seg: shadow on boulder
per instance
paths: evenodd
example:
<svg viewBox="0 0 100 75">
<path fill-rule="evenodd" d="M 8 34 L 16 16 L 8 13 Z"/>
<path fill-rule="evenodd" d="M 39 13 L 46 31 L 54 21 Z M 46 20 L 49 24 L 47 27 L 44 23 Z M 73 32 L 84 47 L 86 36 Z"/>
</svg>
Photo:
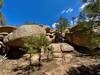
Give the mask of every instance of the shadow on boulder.
<svg viewBox="0 0 100 75">
<path fill-rule="evenodd" d="M 67 71 L 65 75 L 100 75 L 100 64 L 96 65 L 91 65 L 87 66 L 83 65 L 79 67 L 76 68 L 72 67 L 69 71 L 68 73 Z"/>
<path fill-rule="evenodd" d="M 9 52 L 8 50 L 7 58 L 10 59 L 18 59 L 22 57 L 26 52 L 21 50 L 18 48 L 10 48 Z"/>
</svg>

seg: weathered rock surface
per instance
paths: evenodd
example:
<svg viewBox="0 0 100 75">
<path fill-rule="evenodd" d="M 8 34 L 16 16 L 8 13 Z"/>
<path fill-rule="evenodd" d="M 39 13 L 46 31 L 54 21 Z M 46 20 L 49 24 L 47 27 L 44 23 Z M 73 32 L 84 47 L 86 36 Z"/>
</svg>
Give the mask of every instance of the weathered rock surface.
<svg viewBox="0 0 100 75">
<path fill-rule="evenodd" d="M 50 27 L 49 27 L 46 25 L 44 25 L 43 28 L 45 29 L 46 33 L 50 33 Z"/>
<path fill-rule="evenodd" d="M 33 55 L 31 59 L 32 60 L 32 64 L 36 64 L 39 63 L 38 58 L 39 60 L 39 55 L 37 54 L 35 55 Z"/>
<path fill-rule="evenodd" d="M 55 53 L 62 52 L 69 52 L 74 51 L 74 48 L 70 45 L 66 43 L 52 43 L 51 45 L 53 49 L 53 52 L 57 52 Z"/>
<path fill-rule="evenodd" d="M 8 33 L 12 32 L 17 29 L 17 27 L 11 26 L 1 26 L 0 29 L 0 33 L 3 32 L 7 32 Z"/>
<path fill-rule="evenodd" d="M 89 48 L 90 49 L 91 48 L 91 44 L 92 44 L 92 47 L 95 48 L 99 45 L 100 45 L 100 26 L 97 27 L 93 29 L 93 34 L 94 32 L 95 37 L 91 38 L 91 35 L 88 30 L 87 32 L 85 31 L 78 31 L 80 28 L 80 26 L 78 25 L 74 27 L 69 31 L 72 33 L 66 34 L 66 40 L 75 45 Z M 91 40 L 94 40 L 96 42 L 92 43 L 91 43 Z"/>
<path fill-rule="evenodd" d="M 51 44 L 53 51 L 53 59 L 59 62 L 64 62 L 62 61 L 67 62 L 68 62 L 72 59 L 74 51 L 74 48 L 70 45 L 66 43 L 53 43 Z"/>
<path fill-rule="evenodd" d="M 60 53 L 53 53 L 53 58 L 62 58 L 62 54 Z"/>
<path fill-rule="evenodd" d="M 64 57 L 65 64 L 66 63 L 72 62 L 71 61 L 73 58 L 74 57 L 73 54 L 69 53 L 70 54 L 65 54 Z"/>
<path fill-rule="evenodd" d="M 53 52 L 58 53 L 62 52 L 61 51 L 60 44 L 54 43 L 53 43 L 49 46 L 52 46 L 53 50 Z"/>
<path fill-rule="evenodd" d="M 41 34 L 45 35 L 46 33 L 46 32 L 41 26 L 35 25 L 26 25 L 22 26 L 16 30 L 7 35 L 4 39 L 4 43 L 9 46 L 12 47 L 22 47 L 24 42 L 23 39 L 29 37 L 30 36 L 41 35 Z"/>
<path fill-rule="evenodd" d="M 41 70 L 37 71 L 38 70 L 33 71 L 32 70 L 30 75 L 37 75 L 37 73 L 40 75 L 53 75 L 51 74 L 56 75 L 67 75 L 65 74 L 67 70 L 67 73 L 72 67 L 76 68 L 81 66 L 84 65 L 89 66 L 87 65 L 92 65 L 99 64 L 100 62 L 100 60 L 98 59 L 93 59 L 89 57 L 72 57 L 72 59 L 70 61 L 67 61 L 67 59 L 69 58 L 66 58 L 69 57 L 71 56 L 69 55 L 67 55 L 67 57 L 64 59 L 66 59 L 67 63 L 66 61 L 64 64 L 60 63 L 57 61 L 53 60 L 49 62 L 42 62 L 42 65 Z M 0 75 L 5 75 L 3 74 L 8 75 L 15 75 L 20 73 L 20 75 L 26 74 L 27 72 L 27 70 L 25 70 L 26 66 L 29 65 L 29 60 L 25 60 L 28 58 L 29 58 L 29 54 L 24 55 L 22 58 L 14 60 L 9 59 L 11 60 L 8 59 L 0 63 Z M 32 57 L 32 61 L 33 63 L 35 59 L 33 58 L 36 58 L 36 62 L 38 57 L 39 56 L 34 56 Z M 35 69 L 36 69 L 35 65 L 34 68 Z M 14 70 L 17 69 L 19 70 Z"/>
<path fill-rule="evenodd" d="M 53 58 L 54 60 L 47 62 L 43 62 L 44 59 L 48 60 L 47 59 L 47 53 L 45 56 L 44 52 L 40 54 L 43 56 L 41 56 L 42 66 L 40 71 L 31 71 L 30 75 L 37 75 L 38 72 L 38 75 L 65 75 L 66 71 L 67 71 L 72 67 L 80 67 L 82 65 L 86 65 L 86 66 L 90 65 L 94 65 L 95 64 L 100 63 L 100 60 L 98 61 L 89 57 L 78 57 L 74 56 L 73 51 L 74 53 L 74 48 L 70 45 L 66 43 L 53 43 L 49 46 L 52 46 L 53 50 Z M 52 37 L 54 37 L 54 31 L 51 32 L 49 28 L 48 30 L 48 27 L 46 27 L 42 28 L 41 26 L 33 25 L 26 25 L 24 26 L 23 26 L 12 32 L 6 36 L 5 35 L 4 40 L 5 44 L 9 46 L 10 47 L 22 47 L 24 42 L 23 39 L 29 37 L 29 36 L 33 36 L 42 34 L 47 36 L 47 39 L 48 37 L 51 42 L 53 38 L 49 38 Z M 25 54 L 24 56 L 23 54 L 23 57 L 19 59 L 11 60 L 8 59 L 3 62 L 0 63 L 0 75 L 15 75 L 19 74 L 22 75 L 26 74 L 27 71 L 26 70 L 27 65 L 29 65 L 29 56 L 30 58 L 29 54 Z M 81 34 L 76 33 L 72 33 L 68 39 L 70 42 L 76 45 L 87 47 L 88 47 L 88 44 L 86 43 L 90 42 L 87 40 L 89 40 L 88 35 L 87 35 L 84 33 L 79 33 Z M 38 61 L 39 57 L 38 54 L 34 54 L 31 59 L 32 60 L 32 64 L 36 64 L 40 61 Z M 98 32 L 98 28 L 95 28 L 97 29 L 93 31 L 97 34 L 99 34 L 100 30 Z M 19 69 L 16 71 L 12 70 L 14 69 L 17 68 Z M 37 69 L 37 66 L 34 66 L 34 69 Z M 3 45 L 1 41 L 0 46 Z M 63 34 L 63 37 L 65 37 L 65 34 Z M 68 32 L 69 34 L 69 31 L 65 31 Z M 47 32 L 48 34 L 45 33 Z M 3 37 L 2 35 L 1 37 Z"/>
<path fill-rule="evenodd" d="M 82 33 L 72 33 L 67 35 L 66 37 L 69 42 L 75 45 L 86 47 L 88 47 L 90 39 L 88 34 L 85 34 L 84 32 Z"/>
<path fill-rule="evenodd" d="M 52 42 L 53 38 L 51 38 L 48 36 L 46 36 L 49 41 Z"/>
<path fill-rule="evenodd" d="M 0 50 L 4 45 L 4 44 L 1 40 L 0 43 Z"/>
<path fill-rule="evenodd" d="M 0 32 L 0 41 L 3 41 L 3 38 L 9 34 L 6 32 Z"/>
<path fill-rule="evenodd" d="M 73 52 L 74 50 L 74 48 L 70 45 L 66 43 L 61 43 L 61 51 L 66 52 Z"/>
</svg>

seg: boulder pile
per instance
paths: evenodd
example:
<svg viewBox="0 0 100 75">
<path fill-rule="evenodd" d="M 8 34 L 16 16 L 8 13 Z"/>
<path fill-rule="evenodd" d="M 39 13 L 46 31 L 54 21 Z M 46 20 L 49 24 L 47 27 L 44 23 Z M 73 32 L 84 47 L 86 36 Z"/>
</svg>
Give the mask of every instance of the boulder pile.
<svg viewBox="0 0 100 75">
<path fill-rule="evenodd" d="M 4 27 L 0 27 L 0 50 L 3 45 L 4 47 L 4 40 L 3 42 L 4 37 L 8 35 L 10 33 L 17 29 L 16 27 L 8 26 L 2 26 Z"/>
<path fill-rule="evenodd" d="M 43 35 L 47 34 L 46 33 L 46 32 L 41 26 L 37 25 L 25 25 L 20 27 L 14 31 L 10 33 L 5 37 L 4 36 L 4 40 L 3 40 L 6 45 L 10 47 L 19 47 L 17 48 L 23 47 L 24 43 L 24 39 L 30 37 L 31 36 L 44 34 Z"/>
<path fill-rule="evenodd" d="M 16 52 L 15 49 L 19 49 L 20 47 L 22 48 L 24 44 L 24 40 L 27 40 L 28 37 L 38 35 L 46 35 L 46 36 L 52 43 L 51 42 L 50 47 L 52 47 L 52 53 L 51 58 L 52 56 L 53 60 L 49 62 L 46 61 L 42 62 L 42 68 L 39 72 L 40 74 L 38 75 L 65 75 L 66 71 L 67 71 L 72 67 L 78 67 L 82 65 L 91 65 L 95 64 L 100 63 L 100 60 L 98 61 L 89 57 L 81 57 L 75 56 L 74 51 L 75 53 L 75 51 L 74 47 L 64 41 L 65 42 L 57 42 L 56 44 L 54 40 L 56 39 L 55 35 L 56 30 L 54 29 L 52 29 L 46 26 L 30 25 L 25 25 L 18 28 L 13 30 L 14 31 L 8 32 L 6 31 L 0 32 L 0 49 L 5 43 L 5 46 L 7 46 L 15 52 L 16 54 L 15 54 L 13 54 L 16 58 L 16 55 L 17 54 L 20 55 L 22 55 Z M 20 75 L 24 75 L 22 73 L 24 73 L 25 71 L 26 73 L 25 69 L 24 70 L 24 72 L 23 71 L 23 68 L 26 68 L 26 67 L 29 63 L 30 54 L 24 54 L 20 59 L 12 60 L 7 59 L 5 62 L 5 64 L 0 63 L 0 65 L 2 65 L 0 69 L 0 75 L 3 75 L 5 72 L 5 75 L 15 75 L 16 72 L 16 75 L 19 71 L 20 73 Z M 87 43 L 90 41 L 88 41 L 89 39 L 87 34 L 83 32 L 81 33 L 77 33 L 76 31 L 78 27 L 77 27 L 70 29 L 70 33 L 68 28 L 62 34 L 63 39 L 66 40 L 71 43 L 79 46 L 88 47 Z M 32 64 L 36 64 L 38 63 L 39 55 L 37 54 L 33 54 L 31 60 L 32 60 Z M 47 54 L 43 52 L 45 51 L 43 49 L 41 52 L 41 61 L 46 60 L 48 59 Z M 97 36 L 100 36 L 100 26 L 99 28 L 95 28 L 93 31 L 95 32 Z M 11 70 L 15 68 L 15 67 L 19 67 L 21 69 L 15 72 Z M 34 70 L 31 75 L 37 75 L 37 71 L 35 72 Z M 69 35 L 65 35 L 66 32 Z M 100 49 L 100 45 L 99 43 L 99 47 Z M 7 67 L 4 66 L 6 65 Z M 42 73 L 44 74 L 41 74 Z"/>
<path fill-rule="evenodd" d="M 63 62 L 64 61 L 65 62 L 69 62 L 73 56 L 74 48 L 70 45 L 66 43 L 52 43 L 51 45 L 53 49 L 53 59 L 58 61 Z"/>
</svg>

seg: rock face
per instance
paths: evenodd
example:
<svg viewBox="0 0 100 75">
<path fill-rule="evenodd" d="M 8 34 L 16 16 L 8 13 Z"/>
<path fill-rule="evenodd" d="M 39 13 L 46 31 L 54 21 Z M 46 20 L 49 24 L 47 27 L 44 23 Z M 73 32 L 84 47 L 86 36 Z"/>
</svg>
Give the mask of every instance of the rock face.
<svg viewBox="0 0 100 75">
<path fill-rule="evenodd" d="M 25 25 L 21 27 L 7 35 L 4 39 L 4 43 L 9 46 L 12 47 L 22 47 L 24 43 L 23 39 L 29 37 L 30 36 L 41 35 L 41 34 L 45 35 L 46 33 L 44 29 L 40 26 L 36 25 Z"/>
<path fill-rule="evenodd" d="M 3 46 L 4 48 L 3 38 L 9 34 L 6 32 L 1 32 L 0 35 L 0 50 Z"/>
<path fill-rule="evenodd" d="M 9 26 L 1 26 L 0 29 L 0 33 L 4 32 L 9 33 L 17 29 L 17 27 Z"/>
<path fill-rule="evenodd" d="M 3 41 L 3 38 L 9 34 L 6 32 L 1 32 L 0 35 L 0 41 Z"/>
<path fill-rule="evenodd" d="M 63 43 L 61 44 L 62 52 L 72 52 L 74 49 L 72 46 L 66 43 Z"/>
<path fill-rule="evenodd" d="M 36 69 L 35 71 L 30 71 L 31 74 L 29 75 L 38 75 L 36 74 L 41 75 L 71 75 L 69 74 L 67 74 L 71 68 L 77 68 L 83 65 L 87 66 L 91 65 L 90 67 L 93 67 L 91 66 L 96 64 L 100 64 L 100 60 L 89 58 L 91 57 L 73 57 L 73 59 L 69 62 L 67 62 L 64 64 L 59 63 L 53 60 L 54 61 L 46 62 L 42 63 L 41 70 L 38 71 L 38 74 L 37 71 L 37 67 L 38 69 L 37 65 L 36 68 L 34 65 L 34 69 Z M 8 59 L 3 62 L 0 63 L 0 75 L 17 75 L 15 74 L 19 75 L 20 72 L 20 75 L 24 75 L 27 74 L 27 70 L 26 66 L 29 65 L 29 60 L 25 60 L 27 59 L 27 55 L 23 56 L 22 58 L 15 60 Z M 78 75 L 76 73 L 77 71 L 78 73 L 79 74 L 80 72 L 80 71 L 76 69 L 75 69 L 74 73 L 71 74 Z M 98 67 L 98 70 L 96 70 L 97 69 L 96 67 L 95 69 L 94 71 L 97 72 L 95 71 L 99 72 L 100 71 L 99 67 L 100 68 L 98 65 L 97 67 Z M 36 57 L 38 56 L 34 56 L 32 61 L 34 61 L 34 57 L 38 58 Z M 92 75 L 100 75 L 100 74 L 94 74 L 92 73 Z M 93 72 L 92 70 L 89 70 L 89 72 Z M 80 74 L 80 75 L 84 75 L 84 73 L 82 74 Z M 87 73 L 88 69 L 87 71 L 88 67 L 86 70 Z M 88 73 L 86 74 L 85 75 L 87 75 L 87 74 L 89 75 Z M 81 68 L 80 70 L 82 70 Z"/>
<path fill-rule="evenodd" d="M 75 45 L 89 48 L 90 50 L 91 47 L 91 43 L 92 45 L 92 47 L 95 48 L 99 45 L 100 45 L 100 26 L 97 27 L 93 29 L 93 32 L 95 36 L 96 37 L 90 38 L 91 36 L 91 34 L 85 31 L 76 31 L 80 29 L 80 26 L 78 25 L 74 27 L 69 31 L 72 33 L 66 34 L 66 40 Z M 95 42 L 93 44 L 91 42 L 92 38 Z"/>
<path fill-rule="evenodd" d="M 49 41 L 53 42 L 53 41 L 55 38 L 55 30 L 49 29 L 47 30 L 46 28 L 46 35 L 49 40 Z"/>
<path fill-rule="evenodd" d="M 0 50 L 3 45 L 3 42 L 0 41 Z"/>
<path fill-rule="evenodd" d="M 51 45 L 53 49 L 53 59 L 59 62 L 60 64 L 63 60 L 65 62 L 69 62 L 73 56 L 74 48 L 70 45 L 66 43 L 52 43 Z"/>
<path fill-rule="evenodd" d="M 61 44 L 53 43 L 51 45 L 53 49 L 53 52 L 58 53 L 60 53 L 61 52 L 60 45 Z"/>
<path fill-rule="evenodd" d="M 80 33 L 74 32 L 76 33 L 71 33 L 67 35 L 66 36 L 67 40 L 71 43 L 78 46 L 88 47 L 88 44 L 90 39 L 88 34 Z"/>
<path fill-rule="evenodd" d="M 51 45 L 53 49 L 53 52 L 57 53 L 62 52 L 70 52 L 74 51 L 74 48 L 70 45 L 66 43 L 52 43 Z"/>
</svg>

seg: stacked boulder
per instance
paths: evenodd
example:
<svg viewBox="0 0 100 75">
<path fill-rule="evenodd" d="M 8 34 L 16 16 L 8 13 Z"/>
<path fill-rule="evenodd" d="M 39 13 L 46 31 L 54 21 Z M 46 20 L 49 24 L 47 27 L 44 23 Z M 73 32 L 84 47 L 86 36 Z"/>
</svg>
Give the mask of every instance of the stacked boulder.
<svg viewBox="0 0 100 75">
<path fill-rule="evenodd" d="M 6 36 L 11 32 L 17 29 L 16 27 L 8 26 L 1 26 L 0 29 L 0 50 L 3 45 L 4 47 L 4 41 L 3 40 L 5 36 Z"/>
<path fill-rule="evenodd" d="M 70 45 L 66 43 L 52 43 L 51 45 L 53 49 L 53 59 L 58 61 L 63 62 L 64 61 L 65 62 L 69 62 L 73 56 L 74 48 Z"/>
<path fill-rule="evenodd" d="M 3 33 L 0 33 L 0 49 L 4 46 L 3 39 L 6 35 L 7 35 L 9 34 L 5 32 L 1 32 Z"/>
<path fill-rule="evenodd" d="M 48 27 L 46 29 L 45 27 L 46 33 L 46 35 L 49 40 L 53 43 L 56 42 L 58 35 L 60 39 L 60 36 L 62 38 L 63 36 L 63 39 L 60 40 L 65 40 L 65 34 L 68 33 L 69 33 L 69 29 L 65 29 L 62 33 L 57 33 L 59 32 L 55 29 L 52 29 Z"/>
<path fill-rule="evenodd" d="M 48 37 L 49 41 L 53 42 L 53 41 L 55 38 L 55 31 L 57 30 L 50 29 L 49 32 L 46 33 L 47 39 Z"/>
<path fill-rule="evenodd" d="M 2 41 L 5 36 L 9 34 L 6 32 L 1 32 L 0 35 L 0 41 Z"/>
<path fill-rule="evenodd" d="M 62 58 L 62 50 L 61 52 L 60 44 L 54 43 L 51 44 L 53 51 L 53 57 L 54 59 L 58 59 Z"/>
</svg>

